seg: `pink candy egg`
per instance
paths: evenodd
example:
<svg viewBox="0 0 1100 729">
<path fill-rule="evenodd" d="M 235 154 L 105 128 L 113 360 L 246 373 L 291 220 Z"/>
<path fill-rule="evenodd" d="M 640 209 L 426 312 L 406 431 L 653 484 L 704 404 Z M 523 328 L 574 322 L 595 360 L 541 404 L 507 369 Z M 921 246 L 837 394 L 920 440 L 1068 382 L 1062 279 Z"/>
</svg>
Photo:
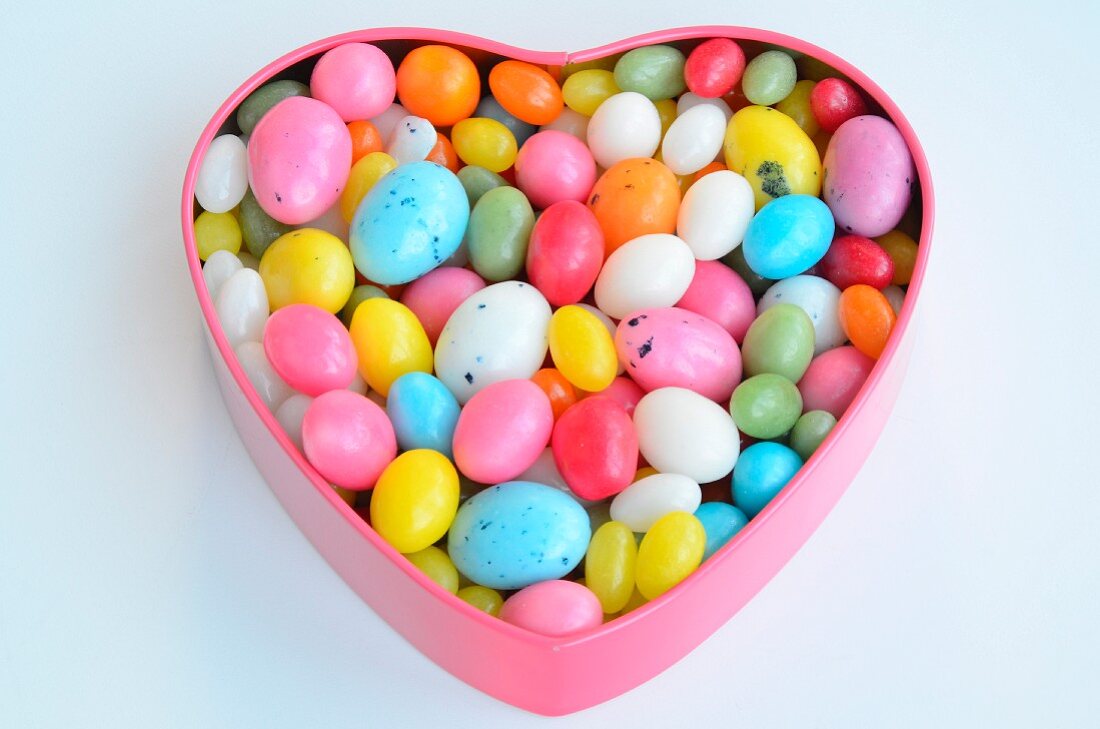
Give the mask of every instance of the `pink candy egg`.
<svg viewBox="0 0 1100 729">
<path fill-rule="evenodd" d="M 583 142 L 568 133 L 556 130 L 547 130 L 532 135 L 522 146 L 515 161 L 516 183 L 535 208 L 544 209 L 557 202 L 565 200 L 585 201 L 596 180 L 596 163 L 590 150 Z"/>
<path fill-rule="evenodd" d="M 336 316 L 316 306 L 308 304 L 293 304 L 277 310 L 269 318 L 264 329 L 263 346 L 268 359 L 278 374 L 294 389 L 311 396 L 316 396 L 331 390 L 348 388 L 355 376 L 358 361 L 356 352 L 348 331 Z"/>
<path fill-rule="evenodd" d="M 687 291 L 676 306 L 696 313 L 708 318 L 723 327 L 734 339 L 738 346 L 742 343 L 750 325 L 756 316 L 756 305 L 750 288 L 738 274 L 726 265 L 717 261 L 696 261 L 695 273 Z"/>
<path fill-rule="evenodd" d="M 615 401 L 622 406 L 628 415 L 632 415 L 637 404 L 645 394 L 644 390 L 628 377 L 619 375 L 608 387 L 596 394 L 602 397 L 607 397 Z"/>
<path fill-rule="evenodd" d="M 533 381 L 522 379 L 513 379 L 492 384 L 477 392 L 462 409 L 454 433 L 453 448 L 455 462 L 461 472 L 475 482 L 493 484 L 509 481 L 522 473 L 534 463 L 546 447 L 550 439 L 554 423 L 552 408 L 546 395 Z"/>
<path fill-rule="evenodd" d="M 302 438 L 305 455 L 309 461 L 325 479 L 334 484 L 352 490 L 365 490 L 371 488 L 387 465 L 396 457 L 397 447 L 395 434 L 390 422 L 382 408 L 362 395 L 346 390 L 332 390 L 319 396 L 309 405 L 302 422 Z"/>
<path fill-rule="evenodd" d="M 349 176 L 352 153 L 350 133 L 340 116 L 330 106 L 313 98 L 297 96 L 282 100 L 264 115 L 256 126 L 249 140 L 248 149 L 250 186 L 263 210 L 276 220 L 289 225 L 298 225 L 320 217 L 337 201 Z"/>
<path fill-rule="evenodd" d="M 526 268 L 529 280 L 545 297 L 552 306 L 561 306 L 580 302 L 593 286 L 603 264 L 605 247 L 603 233 L 595 216 L 587 206 L 575 200 L 564 200 L 548 206 L 539 217 L 532 230 L 527 251 Z"/>
<path fill-rule="evenodd" d="M 467 269 L 447 266 L 435 269 L 410 283 L 401 294 L 400 301 L 413 312 L 422 324 L 430 342 L 434 347 L 443 328 L 447 321 L 460 304 L 473 294 L 486 286 L 485 281 L 476 273 Z"/>
<path fill-rule="evenodd" d="M 839 419 L 854 399 L 874 365 L 874 361 L 851 346 L 842 346 L 824 352 L 813 359 L 798 385 L 803 401 L 803 410 L 807 412 L 813 410 L 826 410 Z"/>
<path fill-rule="evenodd" d="M 387 55 L 377 47 L 363 43 L 348 43 L 329 50 L 316 63 L 310 81 L 310 91 L 313 97 L 330 105 L 345 122 L 370 119 L 380 114 L 388 108 L 394 100 L 396 92 L 396 78 L 393 66 Z"/>
<path fill-rule="evenodd" d="M 517 592 L 506 600 L 501 608 L 499 616 L 502 620 L 539 634 L 550 636 L 564 636 L 597 627 L 602 624 L 603 614 L 599 599 L 585 586 L 566 580 L 550 580 L 531 585 Z"/>
</svg>

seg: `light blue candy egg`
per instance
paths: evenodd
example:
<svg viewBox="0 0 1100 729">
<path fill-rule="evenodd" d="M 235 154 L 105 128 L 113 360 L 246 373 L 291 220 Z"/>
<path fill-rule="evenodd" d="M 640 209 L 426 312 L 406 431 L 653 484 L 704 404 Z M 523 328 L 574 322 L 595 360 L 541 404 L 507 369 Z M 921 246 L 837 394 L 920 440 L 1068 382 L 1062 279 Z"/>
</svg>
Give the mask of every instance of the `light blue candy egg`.
<svg viewBox="0 0 1100 729">
<path fill-rule="evenodd" d="M 782 279 L 802 273 L 821 260 L 830 246 L 835 227 L 832 215 L 827 205 L 820 199 L 809 195 L 793 194 L 777 198 L 769 202 L 755 215 L 748 228 L 743 242 L 745 259 L 751 269 L 763 278 Z"/>
<path fill-rule="evenodd" d="M 704 527 L 706 537 L 703 561 L 709 559 L 714 553 L 731 539 L 747 524 L 748 519 L 744 513 L 736 507 L 723 502 L 708 502 L 700 505 L 694 513 Z"/>
<path fill-rule="evenodd" d="M 393 425 L 398 444 L 402 450 L 432 449 L 452 458 L 452 444 L 455 427 L 460 413 L 460 406 L 451 391 L 436 377 L 422 372 L 410 372 L 398 378 L 391 386 L 386 403 L 386 411 Z"/>
<path fill-rule="evenodd" d="M 560 578 L 572 571 L 584 556 L 591 537 L 590 521 L 586 512 L 572 497 L 550 486 L 526 481 L 512 481 L 488 488 L 467 500 L 459 509 L 449 533 L 448 552 L 458 570 L 474 583 L 497 589 L 519 589 L 538 582 Z"/>
<path fill-rule="evenodd" d="M 539 130 L 537 126 L 524 122 L 506 111 L 494 97 L 490 95 L 483 98 L 476 108 L 473 117 L 491 118 L 503 124 L 513 133 L 518 146 L 522 146 L 527 139 Z"/>
<path fill-rule="evenodd" d="M 387 285 L 407 283 L 434 269 L 455 253 L 461 243 L 469 218 L 470 210 L 467 196 L 457 177 L 444 167 L 432 162 L 422 161 L 402 165 L 381 178 L 360 203 L 350 227 L 350 247 L 356 269 L 372 282 Z"/>
<path fill-rule="evenodd" d="M 802 466 L 802 460 L 794 450 L 782 444 L 771 442 L 761 442 L 748 447 L 740 454 L 733 473 L 732 493 L 734 504 L 750 518 L 756 516 L 790 480 Z"/>
</svg>

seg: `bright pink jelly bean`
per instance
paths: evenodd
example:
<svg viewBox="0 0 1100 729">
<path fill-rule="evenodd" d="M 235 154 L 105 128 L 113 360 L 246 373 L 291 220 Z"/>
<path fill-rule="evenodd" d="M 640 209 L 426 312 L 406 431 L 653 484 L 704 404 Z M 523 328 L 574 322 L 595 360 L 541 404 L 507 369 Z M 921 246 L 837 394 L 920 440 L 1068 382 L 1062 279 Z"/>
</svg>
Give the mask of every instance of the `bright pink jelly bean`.
<svg viewBox="0 0 1100 729">
<path fill-rule="evenodd" d="M 851 346 L 842 346 L 825 352 L 814 358 L 798 384 L 803 400 L 803 411 L 826 410 L 839 419 L 854 399 L 873 367 L 874 361 Z"/>
<path fill-rule="evenodd" d="M 605 389 L 591 396 L 598 396 L 610 398 L 617 402 L 625 410 L 628 415 L 632 416 L 636 405 L 645 394 L 644 390 L 636 383 L 627 376 L 619 376 Z"/>
<path fill-rule="evenodd" d="M 564 636 L 597 627 L 602 624 L 602 608 L 598 598 L 585 586 L 566 580 L 549 580 L 530 585 L 517 592 L 506 600 L 500 610 L 499 617 L 506 622 L 525 628 L 533 632 L 549 636 Z"/>
<path fill-rule="evenodd" d="M 329 50 L 318 61 L 314 68 L 310 81 L 311 96 L 332 106 L 345 122 L 370 119 L 382 113 L 393 103 L 396 91 L 396 79 L 394 67 L 386 54 L 375 46 L 363 43 L 348 43 Z"/>
<path fill-rule="evenodd" d="M 486 286 L 485 281 L 476 273 L 467 269 L 447 266 L 435 269 L 409 284 L 402 292 L 400 301 L 414 313 L 424 328 L 430 342 L 434 347 L 443 328 L 447 321 L 460 304 L 473 294 Z"/>
<path fill-rule="evenodd" d="M 845 235 L 837 238 L 832 242 L 826 254 L 816 266 L 818 275 L 828 280 L 842 290 L 857 284 L 864 284 L 880 290 L 891 284 L 894 274 L 894 263 L 889 254 L 875 241 L 859 235 Z"/>
<path fill-rule="evenodd" d="M 731 39 L 723 38 L 716 38 L 704 42 L 691 51 L 684 66 L 685 81 L 690 91 L 704 98 L 715 98 L 723 96 L 731 92 L 741 78 L 746 65 L 745 54 L 739 45 Z"/>
<path fill-rule="evenodd" d="M 696 261 L 695 273 L 688 289 L 676 306 L 704 316 L 726 329 L 738 345 L 742 343 L 745 335 L 756 315 L 756 305 L 750 288 L 738 274 L 726 265 L 717 261 Z"/>
<path fill-rule="evenodd" d="M 535 134 L 526 140 L 519 152 L 514 165 L 517 185 L 535 208 L 544 209 L 556 202 L 566 200 L 585 201 L 596 180 L 596 163 L 590 150 L 585 144 L 571 134 L 555 130 L 548 130 Z"/>
<path fill-rule="evenodd" d="M 546 298 L 551 305 L 556 307 L 580 302 L 593 286 L 604 261 L 604 237 L 598 221 L 587 205 L 574 200 L 565 200 L 553 204 L 544 210 L 534 225 L 527 250 L 526 269 L 529 280 Z"/>
<path fill-rule="evenodd" d="M 568 486 L 576 495 L 589 500 L 600 500 L 619 493 L 632 483 L 638 460 L 638 442 L 631 417 L 617 400 L 599 395 L 582 400 L 569 407 L 560 417 L 554 427 L 551 443 L 555 463 Z"/>
<path fill-rule="evenodd" d="M 336 485 L 353 490 L 364 490 L 372 487 L 385 467 L 396 457 L 397 447 L 395 433 L 383 409 L 362 395 L 346 390 L 333 390 L 318 396 L 309 406 L 302 421 L 302 440 L 306 457 L 323 478 Z"/>
<path fill-rule="evenodd" d="M 531 380 L 514 379 L 488 385 L 473 396 L 462 409 L 454 431 L 453 448 L 455 462 L 461 472 L 476 483 L 496 484 L 513 479 L 532 465 L 547 446 L 553 429 L 554 419 L 550 402 L 543 390 Z"/>
<path fill-rule="evenodd" d="M 263 346 L 268 359 L 275 370 L 292 388 L 310 396 L 316 396 L 328 391 L 347 388 L 355 377 L 358 361 L 356 352 L 348 331 L 336 316 L 316 306 L 308 304 L 293 304 L 274 311 L 266 323 L 263 336 Z"/>
<path fill-rule="evenodd" d="M 828 78 L 816 83 L 810 95 L 811 110 L 820 127 L 826 132 L 833 133 L 845 122 L 850 119 L 867 113 L 867 106 L 857 90 L 848 82 L 838 78 Z"/>
</svg>

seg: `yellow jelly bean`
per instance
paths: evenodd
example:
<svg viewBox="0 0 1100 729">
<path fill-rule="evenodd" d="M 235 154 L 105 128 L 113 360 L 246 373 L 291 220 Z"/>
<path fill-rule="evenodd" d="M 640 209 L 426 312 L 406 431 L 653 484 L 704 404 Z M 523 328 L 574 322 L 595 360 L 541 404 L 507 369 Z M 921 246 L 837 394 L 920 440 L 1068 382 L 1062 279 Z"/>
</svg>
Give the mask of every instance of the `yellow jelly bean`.
<svg viewBox="0 0 1100 729">
<path fill-rule="evenodd" d="M 616 377 L 618 370 L 618 362 L 613 340 L 604 324 L 593 314 L 580 306 L 568 305 L 560 308 L 552 316 L 548 332 L 550 353 L 555 366 L 568 381 L 576 387 L 587 392 L 598 392 L 608 387 Z"/>
<path fill-rule="evenodd" d="M 659 473 L 655 468 L 649 466 L 638 469 L 634 477 L 633 482 L 636 482 L 651 475 L 655 475 Z"/>
<path fill-rule="evenodd" d="M 502 172 L 514 164 L 517 153 L 517 144 L 513 133 L 504 125 L 495 119 L 475 117 L 460 121 L 452 127 L 451 141 L 457 155 L 465 164 L 479 166 L 496 173 Z"/>
<path fill-rule="evenodd" d="M 770 107 L 749 106 L 735 113 L 727 128 L 724 145 L 726 167 L 747 178 L 754 190 L 757 211 L 772 199 L 789 194 L 806 194 L 816 197 L 820 193 L 822 172 L 820 156 L 813 142 L 791 117 Z"/>
<path fill-rule="evenodd" d="M 567 80 L 572 75 L 585 70 L 596 69 L 609 71 L 613 71 L 614 67 L 618 60 L 623 54 L 619 53 L 610 56 L 577 63 L 569 63 L 562 67 L 560 75 L 563 80 Z"/>
<path fill-rule="evenodd" d="M 418 449 L 403 453 L 391 462 L 380 475 L 371 497 L 370 507 L 371 523 L 380 536 L 401 553 L 417 552 L 433 544 L 444 536 L 454 520 L 459 501 L 459 485 L 457 472 L 447 457 L 434 450 Z"/>
<path fill-rule="evenodd" d="M 435 546 L 430 546 L 422 550 L 405 555 L 409 561 L 432 580 L 453 594 L 457 593 L 459 584 L 459 576 L 456 568 L 447 553 Z"/>
<path fill-rule="evenodd" d="M 194 229 L 196 245 L 200 260 L 204 261 L 219 250 L 227 250 L 234 254 L 239 253 L 242 242 L 242 232 L 236 218 L 230 212 L 220 213 L 212 213 L 208 211 L 203 211 L 194 222 Z"/>
<path fill-rule="evenodd" d="M 503 603 L 503 599 L 500 593 L 493 589 L 477 585 L 470 585 L 457 591 L 458 598 L 470 604 L 476 608 L 493 616 L 497 616 Z"/>
<path fill-rule="evenodd" d="M 659 114 L 661 125 L 661 138 L 663 139 L 668 130 L 677 117 L 677 105 L 675 99 L 665 99 L 660 101 L 654 102 Z"/>
<path fill-rule="evenodd" d="M 585 572 L 586 586 L 599 598 L 604 614 L 619 612 L 627 604 L 634 590 L 637 549 L 633 532 L 621 522 L 610 521 L 599 528 L 592 536 L 585 559 Z"/>
<path fill-rule="evenodd" d="M 413 312 L 406 306 L 396 301 L 380 297 L 365 300 L 355 309 L 350 326 L 350 334 L 359 358 L 359 371 L 371 389 L 385 398 L 391 385 L 399 376 L 415 371 L 431 373 L 433 368 L 433 353 L 425 330 Z"/>
<path fill-rule="evenodd" d="M 332 484 L 333 489 L 342 500 L 350 506 L 354 508 L 358 492 L 343 488 Z"/>
<path fill-rule="evenodd" d="M 341 194 L 339 203 L 341 214 L 345 222 L 351 222 L 360 203 L 373 186 L 386 174 L 397 167 L 397 161 L 391 156 L 383 152 L 372 152 L 359 159 L 352 167 L 345 188 Z"/>
<path fill-rule="evenodd" d="M 812 138 L 818 133 L 820 127 L 810 105 L 810 95 L 816 85 L 815 81 L 803 80 L 796 83 L 794 88 L 789 95 L 774 105 L 775 109 L 791 117 L 806 134 Z"/>
<path fill-rule="evenodd" d="M 349 298 L 355 284 L 354 267 L 349 249 L 337 236 L 319 229 L 303 228 L 286 233 L 275 240 L 264 253 L 259 264 L 259 272 L 263 280 L 272 311 L 293 303 L 309 303 L 335 314 L 341 310 Z"/>
<path fill-rule="evenodd" d="M 636 580 L 638 589 L 642 596 L 649 600 L 657 598 L 689 576 L 701 563 L 705 548 L 706 534 L 701 522 L 692 514 L 677 511 L 669 513 L 657 520 L 644 537 L 639 547 L 636 563 Z"/>
<path fill-rule="evenodd" d="M 899 230 L 894 230 L 874 239 L 888 253 L 894 264 L 894 275 L 891 284 L 900 285 L 906 285 L 910 282 L 915 265 L 916 258 L 918 251 L 918 244 L 907 234 Z"/>
<path fill-rule="evenodd" d="M 561 88 L 565 105 L 586 117 L 591 117 L 599 106 L 609 97 L 620 92 L 614 80 L 614 75 L 610 70 L 596 69 L 585 69 L 570 75 Z"/>
</svg>

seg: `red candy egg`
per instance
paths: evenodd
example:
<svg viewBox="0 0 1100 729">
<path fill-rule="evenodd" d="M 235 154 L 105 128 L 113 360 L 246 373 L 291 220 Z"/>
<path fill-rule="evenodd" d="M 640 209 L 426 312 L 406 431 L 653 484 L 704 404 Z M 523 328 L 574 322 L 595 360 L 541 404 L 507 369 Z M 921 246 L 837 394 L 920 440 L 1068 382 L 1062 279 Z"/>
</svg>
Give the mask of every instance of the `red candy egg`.
<svg viewBox="0 0 1100 729">
<path fill-rule="evenodd" d="M 819 125 L 825 132 L 834 133 L 844 122 L 867 113 L 867 106 L 860 94 L 850 83 L 838 78 L 827 78 L 817 83 L 810 95 L 811 110 Z"/>
<path fill-rule="evenodd" d="M 621 492 L 632 483 L 638 460 L 638 443 L 632 420 L 620 403 L 611 398 L 596 396 L 584 399 L 567 409 L 554 427 L 551 442 L 555 463 L 570 489 L 579 497 L 590 500 L 600 500 Z"/>
<path fill-rule="evenodd" d="M 715 38 L 698 45 L 689 55 L 684 66 L 685 81 L 690 91 L 706 98 L 717 98 L 730 93 L 741 77 L 746 65 L 745 53 L 737 43 L 727 38 Z"/>
<path fill-rule="evenodd" d="M 894 263 L 888 252 L 872 239 L 857 235 L 846 235 L 834 239 L 826 254 L 816 266 L 817 274 L 828 280 L 842 290 L 857 284 L 864 284 L 880 290 L 891 284 L 894 274 Z"/>
<path fill-rule="evenodd" d="M 604 261 L 604 236 L 596 216 L 582 203 L 566 199 L 549 206 L 537 220 L 531 233 L 526 260 L 526 269 L 529 280 L 546 298 L 551 305 L 556 307 L 580 302 L 594 284 Z"/>
</svg>

